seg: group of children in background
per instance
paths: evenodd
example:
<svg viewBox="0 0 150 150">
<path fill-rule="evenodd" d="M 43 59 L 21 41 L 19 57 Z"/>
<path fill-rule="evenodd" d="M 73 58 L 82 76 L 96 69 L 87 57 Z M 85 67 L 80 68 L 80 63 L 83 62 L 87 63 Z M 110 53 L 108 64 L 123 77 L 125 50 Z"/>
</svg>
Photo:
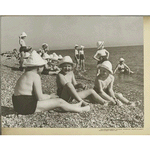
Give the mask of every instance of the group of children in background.
<svg viewBox="0 0 150 150">
<path fill-rule="evenodd" d="M 114 78 L 113 74 L 112 65 L 109 59 L 109 53 L 104 47 L 104 42 L 98 41 L 97 45 L 98 50 L 94 57 L 98 62 L 97 65 L 97 73 L 95 77 L 94 87 L 91 89 L 85 89 L 85 85 L 81 83 L 77 83 L 73 70 L 74 64 L 70 56 L 65 56 L 59 61 L 58 68 L 60 68 L 56 77 L 57 91 L 57 95 L 55 94 L 48 95 L 42 93 L 41 79 L 39 75 L 45 69 L 48 62 L 50 58 L 46 54 L 48 53 L 39 54 L 34 50 L 30 51 L 30 54 L 27 59 L 21 63 L 21 67 L 25 68 L 25 71 L 17 81 L 12 99 L 14 108 L 15 111 L 20 114 L 31 114 L 37 112 L 45 111 L 56 108 L 60 108 L 66 111 L 77 112 L 90 111 L 89 102 L 94 103 L 98 103 L 105 106 L 112 105 L 118 105 L 120 106 L 124 104 L 135 106 L 139 103 L 135 102 L 131 102 L 127 99 L 120 93 L 115 93 L 113 90 Z M 76 68 L 79 68 L 81 65 L 81 69 L 85 70 L 84 59 L 85 59 L 84 52 L 84 46 L 81 46 L 80 50 L 77 49 L 78 45 L 75 45 L 75 50 Z M 25 44 L 21 39 L 20 43 L 23 43 L 19 51 L 22 52 L 25 46 Z M 117 65 L 116 70 L 122 65 L 127 66 L 122 62 L 121 65 Z M 83 89 L 78 92 L 79 87 Z M 71 103 L 75 100 L 75 104 Z M 131 72 L 129 68 L 127 69 Z"/>
</svg>

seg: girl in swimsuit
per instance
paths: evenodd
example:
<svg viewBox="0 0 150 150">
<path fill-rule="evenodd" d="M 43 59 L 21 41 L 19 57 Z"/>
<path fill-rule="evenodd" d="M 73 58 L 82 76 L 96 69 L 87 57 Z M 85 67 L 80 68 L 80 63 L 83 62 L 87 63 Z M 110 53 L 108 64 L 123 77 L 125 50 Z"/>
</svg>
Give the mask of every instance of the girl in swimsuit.
<svg viewBox="0 0 150 150">
<path fill-rule="evenodd" d="M 114 76 L 112 75 L 113 73 L 112 68 L 112 64 L 108 61 L 104 61 L 103 63 L 98 65 L 98 69 L 100 69 L 100 74 L 96 77 L 95 82 L 94 90 L 103 98 L 111 102 L 113 103 L 111 104 L 117 104 L 121 106 L 123 103 L 128 105 L 135 106 L 136 106 L 137 102 L 131 102 L 127 99 L 120 93 L 115 93 L 113 90 Z"/>
<path fill-rule="evenodd" d="M 44 66 L 46 63 L 36 51 L 32 51 L 31 55 L 24 61 L 23 66 L 24 68 L 25 66 L 25 71 L 18 80 L 15 87 L 14 93 L 12 97 L 13 106 L 15 111 L 19 114 L 28 115 L 28 114 L 32 114 L 36 112 L 40 112 L 49 110 L 57 108 L 61 108 L 66 111 L 74 112 L 78 112 L 89 111 L 90 109 L 90 107 L 89 106 L 81 107 L 82 103 L 82 102 L 75 104 L 70 104 L 65 101 L 54 94 L 49 95 L 47 94 L 43 94 L 42 89 L 41 83 L 41 79 L 38 73 L 41 73 L 43 70 Z"/>
<path fill-rule="evenodd" d="M 97 44 L 97 48 L 98 50 L 94 56 L 94 59 L 97 60 L 97 65 L 100 64 L 105 61 L 109 59 L 109 52 L 105 49 L 104 48 L 104 44 L 103 46 L 104 42 L 105 41 L 98 41 Z"/>
<path fill-rule="evenodd" d="M 114 75 L 118 69 L 119 73 L 124 74 L 131 74 L 135 72 L 131 71 L 131 70 L 124 62 L 126 61 L 122 58 L 120 58 L 119 62 L 116 67 L 114 71 Z"/>
<path fill-rule="evenodd" d="M 65 56 L 60 63 L 60 65 L 59 65 L 62 70 L 59 72 L 56 78 L 57 88 L 57 95 L 61 98 L 67 101 L 68 102 L 72 102 L 73 98 L 74 99 L 78 101 L 83 103 L 83 105 L 87 105 L 89 104 L 82 99 L 89 99 L 90 101 L 99 103 L 103 105 L 108 105 L 108 102 L 102 98 L 92 89 L 85 90 L 78 92 L 76 90 L 77 87 L 79 86 L 76 81 L 74 74 L 72 70 L 73 70 L 73 62 L 70 56 Z"/>
</svg>

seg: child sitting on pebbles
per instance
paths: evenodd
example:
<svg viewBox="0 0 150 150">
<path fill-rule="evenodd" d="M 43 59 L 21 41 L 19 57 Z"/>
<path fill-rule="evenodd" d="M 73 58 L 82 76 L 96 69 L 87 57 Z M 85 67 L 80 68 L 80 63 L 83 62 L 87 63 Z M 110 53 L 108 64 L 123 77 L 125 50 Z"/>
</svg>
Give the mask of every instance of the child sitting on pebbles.
<svg viewBox="0 0 150 150">
<path fill-rule="evenodd" d="M 46 53 L 45 52 L 42 58 L 48 62 L 45 64 L 42 74 L 43 73 L 44 74 L 55 75 L 53 74 L 58 74 L 58 73 L 60 70 L 60 68 L 55 65 L 51 62 L 52 58 L 50 58 L 50 56 Z M 57 59 L 56 61 L 58 61 Z"/>
<path fill-rule="evenodd" d="M 90 107 L 89 106 L 81 107 L 82 103 L 82 102 L 75 104 L 70 104 L 65 101 L 57 96 L 53 94 L 50 95 L 44 94 L 43 95 L 41 83 L 41 79 L 38 73 L 41 73 L 43 70 L 44 66 L 46 63 L 36 51 L 32 51 L 31 55 L 23 62 L 23 67 L 25 67 L 25 71 L 18 80 L 15 87 L 14 93 L 12 97 L 13 107 L 14 105 L 14 110 L 19 114 L 27 115 L 28 114 L 33 114 L 34 112 L 38 112 L 45 111 L 56 108 L 61 108 L 66 111 L 74 112 L 78 112 L 89 111 L 90 109 Z"/>
<path fill-rule="evenodd" d="M 112 64 L 108 61 L 104 61 L 103 63 L 98 65 L 98 69 L 100 69 L 100 73 L 96 76 L 94 90 L 103 98 L 107 100 L 112 102 L 114 104 L 118 104 L 120 107 L 122 104 L 122 103 L 133 106 L 137 106 L 135 105 L 139 103 L 137 102 L 131 102 L 124 97 L 123 96 L 121 93 L 115 93 L 113 90 L 114 76 L 112 75 L 113 73 L 112 68 Z"/>
<path fill-rule="evenodd" d="M 86 98 L 94 102 L 100 103 L 100 104 L 104 105 L 108 105 L 109 103 L 109 102 L 100 97 L 93 89 L 84 90 L 79 92 L 77 92 L 75 88 L 78 86 L 77 81 L 76 83 L 75 77 L 73 71 L 73 62 L 70 56 L 65 56 L 61 61 L 59 65 L 60 68 L 62 69 L 58 74 L 56 78 L 57 88 L 57 95 L 61 98 L 67 101 L 67 102 L 71 102 L 74 99 L 80 102 L 83 102 L 84 105 L 88 105 L 89 104 L 82 99 L 84 99 Z"/>
</svg>

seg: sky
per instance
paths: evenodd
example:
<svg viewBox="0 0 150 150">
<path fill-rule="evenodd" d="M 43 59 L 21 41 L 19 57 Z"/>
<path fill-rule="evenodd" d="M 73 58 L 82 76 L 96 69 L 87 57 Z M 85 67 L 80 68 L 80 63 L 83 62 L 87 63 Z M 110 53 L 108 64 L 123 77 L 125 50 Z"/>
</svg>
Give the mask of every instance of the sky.
<svg viewBox="0 0 150 150">
<path fill-rule="evenodd" d="M 15 48 L 19 51 L 19 36 L 22 32 L 26 32 L 27 36 L 25 40 L 27 46 L 31 46 L 35 49 L 40 49 L 43 43 L 48 43 L 49 49 L 53 50 L 62 49 L 73 49 L 76 44 L 85 46 L 85 48 L 95 48 L 97 41 L 101 40 L 105 42 L 105 47 L 124 46 L 139 45 L 143 45 L 143 17 L 134 16 L 75 16 L 6 16 L 1 18 L 1 52 L 11 51 Z"/>
</svg>

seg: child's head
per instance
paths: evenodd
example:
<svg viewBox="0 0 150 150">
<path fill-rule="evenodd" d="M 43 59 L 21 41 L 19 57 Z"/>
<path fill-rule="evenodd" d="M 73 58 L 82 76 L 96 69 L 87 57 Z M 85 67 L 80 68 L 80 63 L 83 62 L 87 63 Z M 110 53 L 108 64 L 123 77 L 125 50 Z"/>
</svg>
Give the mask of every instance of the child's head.
<svg viewBox="0 0 150 150">
<path fill-rule="evenodd" d="M 100 69 L 100 74 L 96 76 L 100 76 L 99 75 L 104 77 L 108 77 L 110 73 L 113 74 L 112 68 L 112 64 L 108 61 L 104 61 L 103 63 L 98 65 L 97 68 L 98 69 Z"/>
<path fill-rule="evenodd" d="M 84 48 L 83 44 L 82 46 L 81 44 L 81 50 L 85 49 Z"/>
<path fill-rule="evenodd" d="M 28 58 L 24 60 L 23 65 L 24 68 L 26 68 L 26 70 L 30 70 L 37 69 L 38 72 L 42 72 L 45 64 L 48 63 L 46 61 L 42 59 L 40 55 L 39 55 L 34 49 Z"/>
<path fill-rule="evenodd" d="M 27 38 L 27 34 L 24 32 L 22 32 L 22 35 L 21 33 L 20 38 L 24 39 L 26 36 Z"/>
<path fill-rule="evenodd" d="M 77 43 L 75 46 L 75 49 L 79 48 L 78 47 Z"/>
<path fill-rule="evenodd" d="M 97 49 L 103 49 L 104 47 L 104 41 L 98 41 L 97 44 Z"/>
<path fill-rule="evenodd" d="M 119 64 L 120 62 L 121 64 L 125 61 L 124 58 L 120 58 L 119 60 Z"/>
<path fill-rule="evenodd" d="M 67 74 L 68 73 L 71 71 L 72 71 L 73 67 L 73 62 L 70 56 L 67 56 L 63 57 L 63 58 L 60 63 L 59 66 L 61 68 L 62 68 L 63 73 Z"/>
<path fill-rule="evenodd" d="M 48 47 L 48 44 L 47 43 L 43 43 L 42 46 L 42 47 L 45 51 Z"/>
</svg>

